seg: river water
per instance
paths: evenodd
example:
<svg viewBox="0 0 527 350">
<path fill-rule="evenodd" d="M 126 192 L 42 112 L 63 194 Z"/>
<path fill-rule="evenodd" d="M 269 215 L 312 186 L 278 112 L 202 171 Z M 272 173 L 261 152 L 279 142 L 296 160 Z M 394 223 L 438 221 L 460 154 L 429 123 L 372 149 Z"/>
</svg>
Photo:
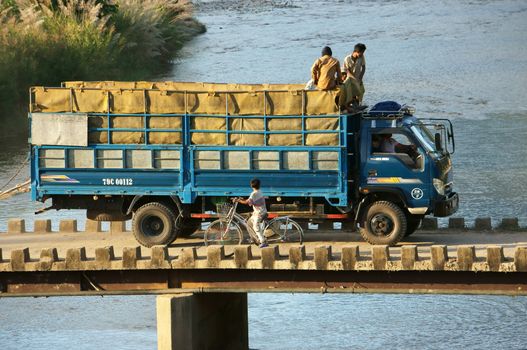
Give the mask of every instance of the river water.
<svg viewBox="0 0 527 350">
<path fill-rule="evenodd" d="M 419 117 L 451 118 L 456 132 L 455 186 L 461 197 L 459 216 L 466 217 L 469 224 L 476 217 L 492 217 L 495 225 L 502 217 L 519 217 L 522 225 L 527 226 L 527 29 L 527 3 L 523 1 L 434 1 L 430 0 L 308 1 L 199 1 L 197 15 L 209 30 L 186 46 L 172 73 L 158 79 L 193 81 L 265 83 L 302 83 L 308 81 L 310 67 L 324 45 L 331 45 L 335 57 L 342 60 L 357 42 L 365 42 L 367 66 L 365 103 L 372 104 L 381 100 L 393 100 L 414 105 Z M 250 294 L 249 299 L 250 345 L 255 349 L 373 349 L 388 348 L 475 349 L 486 348 L 527 349 L 527 298 L 483 296 L 348 295 Z M 1 349 L 68 348 L 74 343 L 76 348 L 155 349 L 155 297 L 132 297 L 21 299 L 0 299 L 0 344 Z M 27 155 L 26 134 L 0 133 L 0 187 L 15 172 Z M 31 225 L 34 210 L 42 205 L 30 202 L 28 194 L 0 202 L 0 231 L 5 230 L 7 217 L 25 217 Z M 53 218 L 56 226 L 58 216 L 82 218 L 83 212 L 47 213 L 40 218 Z M 15 180 L 21 183 L 28 175 L 24 168 Z"/>
</svg>

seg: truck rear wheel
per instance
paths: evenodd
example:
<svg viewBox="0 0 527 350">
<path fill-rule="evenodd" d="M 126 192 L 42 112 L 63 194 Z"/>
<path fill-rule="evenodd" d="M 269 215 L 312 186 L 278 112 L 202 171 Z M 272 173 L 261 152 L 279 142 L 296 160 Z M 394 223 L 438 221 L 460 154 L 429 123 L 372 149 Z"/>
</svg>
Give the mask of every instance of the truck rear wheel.
<svg viewBox="0 0 527 350">
<path fill-rule="evenodd" d="M 392 246 L 399 242 L 403 237 L 407 230 L 407 221 L 404 213 L 399 206 L 391 202 L 385 201 L 378 201 L 372 203 L 367 209 L 365 221 L 360 229 L 360 233 L 364 240 L 371 244 L 380 245 L 388 245 Z"/>
<path fill-rule="evenodd" d="M 139 243 L 146 247 L 151 247 L 155 245 L 167 245 L 175 240 L 177 232 L 175 222 L 176 218 L 174 212 L 168 207 L 163 204 L 156 202 L 152 202 L 142 206 L 134 213 L 132 225 L 133 234 Z"/>
</svg>

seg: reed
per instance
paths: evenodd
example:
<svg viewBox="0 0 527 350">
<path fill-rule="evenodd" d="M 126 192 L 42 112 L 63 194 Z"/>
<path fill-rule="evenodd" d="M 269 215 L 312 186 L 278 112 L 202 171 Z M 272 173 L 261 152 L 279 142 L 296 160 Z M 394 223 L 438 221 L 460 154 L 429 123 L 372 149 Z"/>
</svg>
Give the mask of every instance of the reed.
<svg viewBox="0 0 527 350">
<path fill-rule="evenodd" d="M 192 18 L 192 5 L 189 1 L 175 0 L 20 0 L 0 0 L 0 110 L 26 103 L 28 87 L 35 85 L 55 85 L 66 80 L 129 80 L 148 79 L 167 70 L 184 43 L 205 30 L 204 26 Z"/>
</svg>

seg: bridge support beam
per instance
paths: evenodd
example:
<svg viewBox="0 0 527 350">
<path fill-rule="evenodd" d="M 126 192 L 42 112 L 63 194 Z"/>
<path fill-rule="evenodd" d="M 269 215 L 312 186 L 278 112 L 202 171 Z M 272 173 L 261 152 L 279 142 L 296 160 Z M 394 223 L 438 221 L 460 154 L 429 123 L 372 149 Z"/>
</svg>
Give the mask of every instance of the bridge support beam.
<svg viewBox="0 0 527 350">
<path fill-rule="evenodd" d="M 162 295 L 157 297 L 156 303 L 157 311 L 157 322 L 158 350 L 193 349 L 239 349 L 248 350 L 248 322 L 247 293 L 210 293 L 186 294 Z"/>
</svg>

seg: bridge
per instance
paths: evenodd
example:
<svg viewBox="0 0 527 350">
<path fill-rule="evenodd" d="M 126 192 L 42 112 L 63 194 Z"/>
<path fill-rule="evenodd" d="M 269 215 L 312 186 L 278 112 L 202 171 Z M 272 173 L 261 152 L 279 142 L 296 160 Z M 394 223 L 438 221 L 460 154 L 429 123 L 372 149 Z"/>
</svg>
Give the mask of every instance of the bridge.
<svg viewBox="0 0 527 350">
<path fill-rule="evenodd" d="M 9 220 L 7 233 L 0 233 L 0 297 L 73 295 L 158 294 L 158 349 L 208 348 L 213 347 L 248 349 L 247 292 L 346 293 L 442 293 L 527 295 L 527 229 L 520 227 L 517 219 L 504 219 L 496 228 L 486 219 L 476 220 L 474 227 L 466 227 L 464 220 L 453 218 L 449 223 L 449 228 L 438 229 L 435 221 L 426 222 L 423 228 L 397 247 L 371 246 L 359 241 L 358 234 L 328 229 L 307 232 L 305 245 L 285 244 L 259 249 L 252 246 L 203 246 L 201 238 L 177 239 L 171 247 L 156 246 L 150 249 L 139 247 L 123 223 L 113 223 L 109 232 L 101 232 L 100 223 L 87 222 L 85 232 L 79 232 L 76 220 L 64 220 L 59 223 L 59 232 L 51 232 L 51 221 L 45 220 L 35 221 L 33 232 L 26 232 L 25 221 L 18 219 Z"/>
</svg>

